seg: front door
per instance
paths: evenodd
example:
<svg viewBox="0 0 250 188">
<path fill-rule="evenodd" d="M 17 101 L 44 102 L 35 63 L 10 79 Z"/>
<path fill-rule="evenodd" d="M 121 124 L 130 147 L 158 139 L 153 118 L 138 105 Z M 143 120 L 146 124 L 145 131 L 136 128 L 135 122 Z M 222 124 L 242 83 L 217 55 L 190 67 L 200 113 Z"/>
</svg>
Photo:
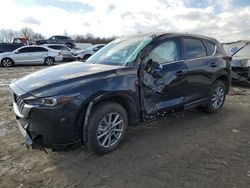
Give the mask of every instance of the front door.
<svg viewBox="0 0 250 188">
<path fill-rule="evenodd" d="M 181 46 L 180 39 L 176 38 L 170 38 L 158 42 L 153 45 L 146 56 L 142 60 L 141 64 L 140 75 L 142 86 L 141 93 L 143 110 L 146 115 L 155 114 L 159 112 L 174 108 L 177 108 L 184 105 L 186 100 L 187 80 L 186 71 L 187 73 L 187 67 L 182 59 L 181 54 Z"/>
</svg>

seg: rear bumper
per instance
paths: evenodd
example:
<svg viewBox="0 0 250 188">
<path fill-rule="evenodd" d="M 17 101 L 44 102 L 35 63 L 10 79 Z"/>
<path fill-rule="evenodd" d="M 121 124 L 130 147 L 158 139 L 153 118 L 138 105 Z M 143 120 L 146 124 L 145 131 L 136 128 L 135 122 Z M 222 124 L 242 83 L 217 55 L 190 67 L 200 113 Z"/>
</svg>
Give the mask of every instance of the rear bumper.
<svg viewBox="0 0 250 188">
<path fill-rule="evenodd" d="M 57 56 L 54 58 L 56 62 L 64 61 L 63 60 L 63 56 Z"/>
</svg>

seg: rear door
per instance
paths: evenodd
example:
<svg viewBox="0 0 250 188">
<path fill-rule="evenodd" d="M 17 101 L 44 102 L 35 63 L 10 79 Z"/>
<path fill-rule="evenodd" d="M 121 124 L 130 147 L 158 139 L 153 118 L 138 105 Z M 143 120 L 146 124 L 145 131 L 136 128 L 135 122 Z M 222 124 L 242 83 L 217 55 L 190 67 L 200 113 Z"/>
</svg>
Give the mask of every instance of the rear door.
<svg viewBox="0 0 250 188">
<path fill-rule="evenodd" d="M 42 47 L 34 47 L 32 55 L 32 60 L 30 60 L 34 63 L 43 63 L 45 58 L 47 55 L 48 50 Z"/>
<path fill-rule="evenodd" d="M 187 103 L 202 102 L 202 100 L 206 100 L 207 97 L 210 90 L 210 79 L 213 73 L 213 67 L 216 67 L 216 59 L 213 54 L 214 52 L 214 46 L 211 46 L 212 44 L 206 47 L 205 43 L 202 39 L 189 37 L 184 37 L 183 40 L 183 45 L 184 57 L 185 63 L 188 69 L 187 73 L 188 87 L 186 100 Z"/>
<path fill-rule="evenodd" d="M 164 40 L 157 42 L 143 59 L 141 63 L 140 77 L 142 82 L 142 87 L 141 91 L 142 99 L 142 103 L 144 111 L 147 115 L 154 114 L 158 112 L 170 109 L 179 107 L 185 104 L 186 92 L 188 86 L 186 74 L 187 68 L 183 61 L 181 57 L 181 44 L 179 38 L 169 38 Z M 156 62 L 160 65 L 156 73 L 153 73 L 147 66 L 149 62 Z"/>
</svg>

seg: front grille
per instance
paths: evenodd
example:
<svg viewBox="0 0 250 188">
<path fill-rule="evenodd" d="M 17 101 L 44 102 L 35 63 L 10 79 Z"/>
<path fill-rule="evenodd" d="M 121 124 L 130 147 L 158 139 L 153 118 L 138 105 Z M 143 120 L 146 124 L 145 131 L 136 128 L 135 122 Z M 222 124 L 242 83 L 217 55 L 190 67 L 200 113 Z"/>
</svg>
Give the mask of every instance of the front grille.
<svg viewBox="0 0 250 188">
<path fill-rule="evenodd" d="M 17 105 L 20 112 L 22 113 L 22 111 L 24 107 L 24 102 L 18 95 L 14 94 L 14 101 Z"/>
</svg>

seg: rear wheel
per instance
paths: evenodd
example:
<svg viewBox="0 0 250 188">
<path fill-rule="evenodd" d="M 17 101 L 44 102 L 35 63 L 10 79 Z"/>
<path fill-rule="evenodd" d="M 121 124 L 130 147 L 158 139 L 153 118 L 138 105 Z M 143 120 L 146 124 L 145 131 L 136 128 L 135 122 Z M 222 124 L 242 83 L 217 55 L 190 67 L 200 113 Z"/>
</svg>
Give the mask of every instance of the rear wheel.
<svg viewBox="0 0 250 188">
<path fill-rule="evenodd" d="M 54 58 L 50 57 L 49 57 L 45 58 L 44 64 L 45 63 L 46 65 L 50 65 L 49 66 L 54 64 L 55 62 Z"/>
<path fill-rule="evenodd" d="M 226 94 L 226 88 L 223 82 L 219 80 L 217 80 L 213 85 L 211 89 L 211 90 L 207 105 L 204 110 L 207 112 L 212 113 L 213 113 L 217 112 L 222 109 L 225 100 Z"/>
<path fill-rule="evenodd" d="M 89 121 L 88 132 L 88 142 L 87 144 L 89 149 L 98 154 L 103 154 L 111 152 L 117 147 L 123 138 L 126 132 L 126 130 L 128 123 L 128 119 L 126 110 L 120 105 L 116 103 L 106 102 L 95 107 L 93 111 Z"/>
<path fill-rule="evenodd" d="M 3 67 L 10 67 L 14 65 L 14 61 L 12 59 L 8 58 L 3 58 L 5 59 L 2 59 L 1 63 Z"/>
</svg>

